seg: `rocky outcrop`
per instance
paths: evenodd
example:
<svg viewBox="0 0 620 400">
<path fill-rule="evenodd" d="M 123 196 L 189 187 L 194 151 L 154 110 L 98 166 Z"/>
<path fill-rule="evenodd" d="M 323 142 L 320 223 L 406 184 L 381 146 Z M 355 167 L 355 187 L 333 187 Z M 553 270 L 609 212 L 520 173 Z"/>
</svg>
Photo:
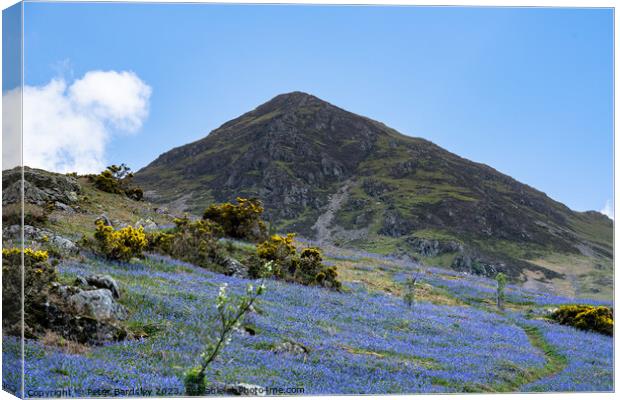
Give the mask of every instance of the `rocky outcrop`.
<svg viewBox="0 0 620 400">
<path fill-rule="evenodd" d="M 127 332 L 121 323 L 127 316 L 127 310 L 115 300 L 110 290 L 104 289 L 85 290 L 79 287 L 62 285 L 58 283 L 53 283 L 46 304 L 46 320 L 41 322 L 44 328 L 54 331 L 66 339 L 82 343 L 97 345 L 112 341 L 121 340 L 127 336 Z"/>
<path fill-rule="evenodd" d="M 75 177 L 32 168 L 24 167 L 23 187 L 24 191 L 24 201 L 28 203 L 40 205 L 53 204 L 58 208 L 68 210 L 74 210 L 68 206 L 78 202 L 78 196 L 81 192 L 81 187 Z M 3 205 L 21 202 L 22 177 L 20 168 L 16 168 L 2 172 L 3 192 Z"/>
<path fill-rule="evenodd" d="M 115 300 L 121 295 L 117 283 L 110 277 L 103 275 L 94 275 L 78 280 L 82 287 L 66 285 L 59 282 L 56 268 L 44 259 L 36 259 L 31 255 L 24 258 L 24 264 L 22 269 L 20 253 L 12 252 L 3 257 L 3 269 L 2 302 L 3 316 L 2 325 L 5 333 L 18 336 L 22 334 L 22 322 L 19 310 L 24 309 L 23 331 L 26 338 L 37 338 L 49 331 L 57 333 L 65 339 L 82 343 L 99 345 L 111 341 L 124 339 L 128 334 L 121 322 L 127 317 L 127 310 Z M 112 288 L 99 288 L 89 285 L 88 282 Z M 22 283 L 26 289 L 22 293 Z M 117 296 L 112 293 L 114 289 Z"/>
<path fill-rule="evenodd" d="M 112 295 L 115 299 L 119 299 L 121 296 L 120 289 L 118 283 L 111 276 L 107 275 L 103 275 L 93 274 L 94 275 L 89 275 L 84 278 L 80 277 L 76 278 L 76 285 L 89 286 L 93 288 L 102 289 L 106 289 L 110 291 Z"/>
<path fill-rule="evenodd" d="M 426 257 L 434 257 L 445 253 L 462 252 L 463 250 L 463 245 L 458 242 L 450 240 L 445 240 L 431 239 L 416 237 L 411 237 L 406 240 L 414 252 Z"/>
<path fill-rule="evenodd" d="M 394 178 L 399 179 L 403 178 L 412 173 L 416 169 L 417 165 L 414 161 L 406 161 L 404 162 L 399 162 L 394 165 L 393 166 L 390 171 L 390 176 Z"/>
<path fill-rule="evenodd" d="M 457 271 L 494 278 L 498 272 L 505 270 L 505 264 L 501 263 L 493 263 L 471 255 L 461 254 L 456 256 L 451 265 L 451 267 Z"/>
<path fill-rule="evenodd" d="M 394 190 L 394 187 L 384 182 L 371 178 L 367 178 L 362 181 L 361 186 L 365 193 L 372 197 L 377 198 L 381 197 L 384 194 Z"/>
<path fill-rule="evenodd" d="M 56 281 L 37 294 L 37 303 L 27 302 L 25 311 L 29 317 L 24 328 L 26 337 L 35 338 L 47 331 L 53 331 L 68 340 L 86 344 L 99 345 L 113 341 L 121 340 L 127 337 L 127 332 L 121 322 L 128 316 L 125 308 L 114 300 L 111 292 L 107 289 L 86 290 L 73 286 L 62 285 Z M 9 334 L 19 334 L 19 330 L 14 330 L 9 324 Z"/>
<path fill-rule="evenodd" d="M 24 237 L 27 243 L 34 241 L 34 242 L 43 243 L 53 246 L 57 250 L 63 253 L 74 254 L 78 252 L 78 246 L 73 241 L 55 233 L 49 229 L 39 228 L 29 225 L 24 225 Z M 20 237 L 20 225 L 11 225 L 3 229 L 3 240 L 16 242 Z"/>
<path fill-rule="evenodd" d="M 410 233 L 413 227 L 409 220 L 403 218 L 401 214 L 397 210 L 391 209 L 385 211 L 381 228 L 379 231 L 380 234 L 392 237 L 398 237 L 406 235 Z"/>
</svg>

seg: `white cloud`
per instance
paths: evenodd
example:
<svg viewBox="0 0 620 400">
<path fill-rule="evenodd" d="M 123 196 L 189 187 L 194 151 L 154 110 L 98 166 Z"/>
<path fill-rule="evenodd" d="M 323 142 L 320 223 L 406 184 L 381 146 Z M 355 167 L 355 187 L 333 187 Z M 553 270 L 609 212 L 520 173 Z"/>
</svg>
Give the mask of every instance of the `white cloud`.
<svg viewBox="0 0 620 400">
<path fill-rule="evenodd" d="M 101 71 L 92 71 L 85 74 L 83 78 L 75 82 L 68 90 L 69 96 L 80 110 L 84 112 L 91 112 L 101 120 L 108 120 L 121 129 L 133 132 L 140 128 L 148 113 L 148 103 L 151 92 L 151 88 L 139 79 L 134 73 L 124 71 L 119 73 L 114 71 L 105 72 Z"/>
<path fill-rule="evenodd" d="M 21 105 L 21 98 L 19 90 L 12 90 L 3 94 L 2 115 L 2 169 L 4 170 L 12 168 L 21 164 Z"/>
<path fill-rule="evenodd" d="M 613 201 L 609 200 L 607 200 L 604 207 L 599 211 L 603 214 L 604 214 L 613 220 L 614 218 L 614 206 Z"/>
<path fill-rule="evenodd" d="M 44 86 L 25 86 L 23 92 L 23 121 L 24 165 L 61 172 L 76 171 L 80 173 L 89 173 L 98 172 L 106 167 L 105 148 L 115 131 L 135 132 L 140 129 L 148 114 L 151 88 L 132 72 L 100 71 L 90 71 L 69 86 L 64 79 L 54 79 Z M 19 92 L 15 90 L 2 94 L 5 107 L 19 100 Z M 12 137 L 11 129 L 19 128 L 14 123 L 12 127 L 2 127 Z"/>
</svg>

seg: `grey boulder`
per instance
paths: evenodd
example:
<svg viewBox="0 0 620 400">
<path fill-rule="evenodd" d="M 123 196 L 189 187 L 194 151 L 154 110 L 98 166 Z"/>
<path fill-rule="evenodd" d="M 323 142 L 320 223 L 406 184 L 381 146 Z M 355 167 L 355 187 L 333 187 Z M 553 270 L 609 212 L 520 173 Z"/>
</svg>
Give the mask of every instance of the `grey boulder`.
<svg viewBox="0 0 620 400">
<path fill-rule="evenodd" d="M 98 288 L 104 289 L 108 289 L 112 294 L 115 299 L 120 299 L 120 289 L 118 284 L 111 276 L 107 275 L 88 275 L 85 279 L 88 285 Z"/>
<path fill-rule="evenodd" d="M 276 346 L 272 351 L 277 354 L 283 353 L 298 354 L 305 354 L 309 353 L 308 348 L 301 344 L 290 341 L 284 341 Z"/>
<path fill-rule="evenodd" d="M 223 265 L 226 269 L 227 275 L 240 278 L 248 278 L 249 274 L 248 271 L 248 267 L 233 258 L 229 257 L 224 261 Z"/>
<path fill-rule="evenodd" d="M 96 289 L 98 290 L 81 291 L 73 295 L 68 298 L 68 303 L 75 311 L 78 314 L 93 318 L 98 321 L 115 320 L 124 320 L 127 316 L 127 312 L 124 307 L 115 301 L 110 290 L 106 289 Z"/>
<path fill-rule="evenodd" d="M 152 220 L 147 218 L 148 219 L 141 219 L 136 222 L 135 227 L 143 227 L 144 231 L 147 232 L 151 232 L 155 231 L 159 229 L 157 224 L 153 221 Z"/>
<path fill-rule="evenodd" d="M 113 226 L 112 222 L 111 221 L 107 216 L 105 213 L 104 213 L 99 216 L 99 217 L 95 219 L 95 225 L 98 221 L 102 221 L 105 226 Z"/>
</svg>

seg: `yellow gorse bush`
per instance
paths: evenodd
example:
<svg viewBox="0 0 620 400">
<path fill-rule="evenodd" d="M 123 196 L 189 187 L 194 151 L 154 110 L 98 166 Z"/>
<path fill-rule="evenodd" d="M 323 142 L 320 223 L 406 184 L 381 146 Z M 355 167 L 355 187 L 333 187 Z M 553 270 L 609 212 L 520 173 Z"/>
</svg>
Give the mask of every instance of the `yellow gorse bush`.
<svg viewBox="0 0 620 400">
<path fill-rule="evenodd" d="M 23 249 L 24 261 L 22 268 L 22 248 L 7 248 L 2 250 L 2 291 L 3 325 L 4 332 L 21 335 L 22 331 L 29 338 L 33 337 L 33 327 L 40 325 L 40 321 L 48 317 L 46 306 L 47 293 L 52 283 L 58 280 L 56 269 L 48 263 L 48 252 L 29 248 Z M 21 310 L 24 310 L 24 320 L 21 319 Z"/>
<path fill-rule="evenodd" d="M 97 242 L 99 250 L 105 257 L 116 260 L 127 261 L 134 257 L 141 257 L 143 252 L 147 247 L 148 243 L 146 235 L 142 227 L 136 228 L 128 226 L 115 231 L 113 227 L 105 225 L 100 219 L 96 223 L 96 230 L 94 236 Z"/>
<path fill-rule="evenodd" d="M 295 234 L 290 233 L 285 236 L 283 236 L 276 234 L 271 236 L 267 241 L 260 243 L 256 246 L 257 253 L 259 257 L 270 261 L 275 261 L 277 262 L 282 260 L 289 256 L 296 254 L 296 249 L 294 243 Z"/>
<path fill-rule="evenodd" d="M 221 226 L 225 235 L 230 237 L 255 241 L 263 240 L 266 236 L 266 228 L 265 224 L 261 219 L 264 209 L 261 203 L 258 199 L 250 199 L 238 197 L 236 199 L 237 205 L 229 202 L 218 204 L 211 204 L 204 212 L 203 219 L 213 221 Z"/>
<path fill-rule="evenodd" d="M 307 247 L 309 248 L 304 248 L 301 253 L 301 258 L 311 258 L 316 260 L 319 262 L 323 261 L 322 260 L 322 255 L 320 249 L 316 247 Z"/>
<path fill-rule="evenodd" d="M 146 234 L 148 245 L 148 251 L 158 252 L 166 254 L 171 254 L 173 247 L 173 242 L 175 235 L 169 233 L 163 232 L 150 232 Z"/>
<path fill-rule="evenodd" d="M 613 312 L 611 308 L 603 306 L 577 305 L 567 305 L 559 307 L 550 317 L 562 324 L 572 326 L 578 329 L 597 332 L 612 336 L 613 334 Z"/>
<path fill-rule="evenodd" d="M 175 218 L 174 222 L 176 226 L 175 230 L 178 232 L 186 231 L 191 233 L 197 237 L 221 237 L 223 234 L 223 228 L 217 223 L 213 221 L 209 220 L 201 220 L 191 221 L 186 215 L 182 218 Z"/>
<path fill-rule="evenodd" d="M 29 248 L 24 248 L 24 262 L 29 265 L 41 262 L 46 262 L 49 256 L 47 251 L 40 250 L 36 250 Z M 9 260 L 13 263 L 21 264 L 21 258 L 22 248 L 9 248 L 2 250 L 3 258 Z"/>
<path fill-rule="evenodd" d="M 295 234 L 290 233 L 285 236 L 277 235 L 271 236 L 267 241 L 260 243 L 256 246 L 257 256 L 261 259 L 273 262 L 274 264 L 273 275 L 279 278 L 300 283 L 306 285 L 316 284 L 336 289 L 340 289 L 341 285 L 337 278 L 338 277 L 336 267 L 327 267 L 322 263 L 323 257 L 320 249 L 316 247 L 312 247 L 304 248 L 299 255 L 294 243 Z"/>
</svg>

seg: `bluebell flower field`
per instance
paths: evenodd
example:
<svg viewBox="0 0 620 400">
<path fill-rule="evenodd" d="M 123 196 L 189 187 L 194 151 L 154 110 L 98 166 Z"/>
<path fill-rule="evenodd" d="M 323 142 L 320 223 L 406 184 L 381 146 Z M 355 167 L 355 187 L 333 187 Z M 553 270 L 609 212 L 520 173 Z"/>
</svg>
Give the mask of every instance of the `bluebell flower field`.
<svg viewBox="0 0 620 400">
<path fill-rule="evenodd" d="M 267 289 L 255 310 L 244 319 L 243 326 L 252 330 L 238 329 L 230 343 L 207 371 L 207 381 L 215 383 L 247 383 L 273 388 L 303 388 L 303 394 L 336 394 L 490 392 L 613 391 L 612 338 L 551 323 L 533 316 L 532 311 L 572 302 L 576 300 L 523 290 L 510 284 L 507 289 L 507 308 L 503 313 L 493 307 L 495 289 L 492 280 L 439 268 L 422 269 L 414 263 L 367 253 L 339 252 L 334 248 L 326 252 L 327 261 L 339 266 L 344 286 L 341 292 L 267 279 Z M 64 261 L 58 266 L 61 276 L 67 279 L 88 273 L 108 274 L 118 280 L 123 292 L 121 302 L 131 313 L 127 324 L 150 331 L 147 337 L 90 347 L 78 352 L 32 340 L 25 341 L 25 384 L 27 397 L 55 397 L 59 390 L 62 396 L 171 396 L 184 394 L 183 377 L 188 368 L 196 364 L 210 330 L 216 323 L 215 299 L 220 285 L 226 283 L 232 292 L 242 292 L 251 280 L 230 277 L 166 257 L 152 254 L 139 262 L 127 263 L 105 261 L 92 257 L 79 261 Z M 3 365 L 6 381 L 20 380 L 20 347 L 18 338 L 5 336 Z M 397 290 L 404 278 L 416 270 L 420 277 L 420 296 L 412 308 L 405 306 Z M 273 350 L 284 341 L 301 344 L 308 351 L 301 353 L 282 353 Z M 364 272 L 371 277 L 363 281 L 354 277 Z M 381 276 L 373 277 L 369 270 L 381 271 Z"/>
</svg>

